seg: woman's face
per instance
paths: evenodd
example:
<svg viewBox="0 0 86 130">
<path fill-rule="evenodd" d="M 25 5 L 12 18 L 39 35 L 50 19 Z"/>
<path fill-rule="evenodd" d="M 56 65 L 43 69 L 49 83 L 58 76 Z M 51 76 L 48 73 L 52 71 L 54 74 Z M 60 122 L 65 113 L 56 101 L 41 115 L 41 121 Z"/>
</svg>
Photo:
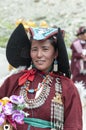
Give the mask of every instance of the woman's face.
<svg viewBox="0 0 86 130">
<path fill-rule="evenodd" d="M 49 40 L 43 41 L 32 40 L 31 49 L 31 53 L 30 53 L 32 60 L 33 63 L 37 69 L 42 71 L 47 72 L 51 66 L 53 62 L 53 61 L 57 56 L 56 52 L 55 52 L 54 48 L 51 44 Z"/>
</svg>

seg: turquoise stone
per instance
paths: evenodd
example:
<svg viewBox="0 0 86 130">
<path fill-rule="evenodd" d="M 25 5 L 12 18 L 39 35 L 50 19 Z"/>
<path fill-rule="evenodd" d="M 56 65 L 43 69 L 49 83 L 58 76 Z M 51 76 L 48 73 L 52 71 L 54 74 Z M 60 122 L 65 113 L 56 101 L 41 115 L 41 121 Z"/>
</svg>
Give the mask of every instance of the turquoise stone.
<svg viewBox="0 0 86 130">
<path fill-rule="evenodd" d="M 27 91 L 30 93 L 34 93 L 34 89 L 31 89 Z"/>
</svg>

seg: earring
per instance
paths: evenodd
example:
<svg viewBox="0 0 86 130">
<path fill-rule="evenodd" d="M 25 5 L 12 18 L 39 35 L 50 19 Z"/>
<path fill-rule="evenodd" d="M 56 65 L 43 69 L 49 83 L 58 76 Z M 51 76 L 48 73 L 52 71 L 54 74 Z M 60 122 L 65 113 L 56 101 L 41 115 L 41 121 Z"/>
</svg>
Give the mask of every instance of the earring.
<svg viewBox="0 0 86 130">
<path fill-rule="evenodd" d="M 33 63 L 32 61 L 32 68 L 36 68 L 34 64 Z"/>
<path fill-rule="evenodd" d="M 53 71 L 56 72 L 58 71 L 58 63 L 56 59 L 55 58 L 54 63 Z"/>
</svg>

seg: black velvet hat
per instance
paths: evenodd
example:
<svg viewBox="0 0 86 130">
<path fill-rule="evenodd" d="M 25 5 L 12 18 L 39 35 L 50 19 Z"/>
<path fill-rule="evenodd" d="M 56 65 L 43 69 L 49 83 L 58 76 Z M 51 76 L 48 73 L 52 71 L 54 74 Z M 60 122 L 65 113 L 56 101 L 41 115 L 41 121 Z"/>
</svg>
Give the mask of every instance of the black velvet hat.
<svg viewBox="0 0 86 130">
<path fill-rule="evenodd" d="M 70 69 L 68 56 L 66 46 L 63 38 L 62 33 L 59 27 L 58 30 L 57 37 L 57 41 L 58 55 L 57 59 L 58 63 L 58 71 L 63 73 L 64 74 L 68 77 L 70 78 L 71 74 Z"/>
<path fill-rule="evenodd" d="M 19 25 L 14 31 L 10 37 L 9 40 L 7 44 L 6 51 L 6 56 L 8 61 L 12 66 L 16 68 L 20 66 L 25 66 L 29 67 L 31 63 L 31 59 L 29 55 L 30 45 L 31 47 L 31 45 L 25 30 L 22 24 L 19 24 Z"/>
<path fill-rule="evenodd" d="M 22 24 L 19 24 L 17 28 L 15 29 L 10 38 L 7 45 L 6 49 L 6 53 L 7 59 L 10 64 L 16 68 L 20 66 L 25 66 L 29 67 L 31 63 L 31 59 L 30 54 L 31 43 L 24 28 Z M 68 77 L 70 77 L 70 70 L 68 57 L 67 52 L 65 45 L 60 28 L 56 29 L 54 28 L 42 29 L 34 28 L 30 30 L 32 32 L 30 32 L 32 36 L 33 39 L 40 40 L 46 39 L 54 35 L 58 36 L 57 37 L 57 41 L 58 55 L 57 59 L 58 61 L 58 71 L 65 74 Z"/>
</svg>

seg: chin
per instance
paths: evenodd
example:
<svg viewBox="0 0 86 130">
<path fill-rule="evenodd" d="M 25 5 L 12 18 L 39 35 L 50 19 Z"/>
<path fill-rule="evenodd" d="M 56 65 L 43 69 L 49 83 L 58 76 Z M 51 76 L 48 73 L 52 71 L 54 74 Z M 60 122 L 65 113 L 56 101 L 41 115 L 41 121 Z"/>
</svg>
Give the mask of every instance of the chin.
<svg viewBox="0 0 86 130">
<path fill-rule="evenodd" d="M 42 67 L 36 67 L 37 69 L 41 71 L 45 71 L 46 70 Z"/>
</svg>

